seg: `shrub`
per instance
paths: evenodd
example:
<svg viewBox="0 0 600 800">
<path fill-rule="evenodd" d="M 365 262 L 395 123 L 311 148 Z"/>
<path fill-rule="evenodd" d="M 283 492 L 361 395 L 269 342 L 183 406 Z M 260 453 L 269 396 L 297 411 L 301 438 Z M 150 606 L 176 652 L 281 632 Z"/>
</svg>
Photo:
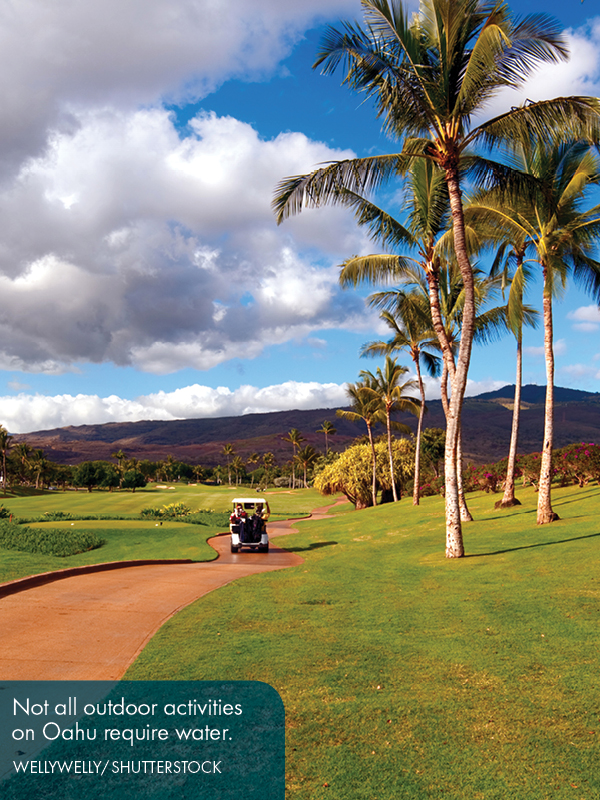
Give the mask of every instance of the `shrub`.
<svg viewBox="0 0 600 800">
<path fill-rule="evenodd" d="M 44 520 L 54 521 L 63 520 L 69 520 L 74 518 L 72 514 L 68 512 L 56 511 L 52 511 L 50 512 L 44 512 L 43 517 Z"/>
<path fill-rule="evenodd" d="M 332 463 L 326 466 L 314 479 L 314 485 L 317 490 L 326 495 L 342 492 L 358 508 L 364 508 L 372 505 L 372 457 L 370 444 L 357 444 L 348 448 Z M 404 440 L 394 440 L 393 446 L 395 465 L 395 473 L 394 478 L 398 487 L 403 488 L 414 473 L 414 454 L 411 442 Z M 391 482 L 387 444 L 384 440 L 376 443 L 376 476 L 378 488 L 383 490 L 391 489 Z"/>
<path fill-rule="evenodd" d="M 581 443 L 570 445 L 556 451 L 553 458 L 554 475 L 559 479 L 562 486 L 571 483 L 577 483 L 581 488 L 594 480 L 600 482 L 600 446 L 593 443 Z"/>
<path fill-rule="evenodd" d="M 105 540 L 100 539 L 96 534 L 90 531 L 61 529 L 35 528 L 6 521 L 0 519 L 0 547 L 10 550 L 15 550 L 33 553 L 39 553 L 61 557 L 66 557 L 98 548 L 105 544 Z"/>
</svg>

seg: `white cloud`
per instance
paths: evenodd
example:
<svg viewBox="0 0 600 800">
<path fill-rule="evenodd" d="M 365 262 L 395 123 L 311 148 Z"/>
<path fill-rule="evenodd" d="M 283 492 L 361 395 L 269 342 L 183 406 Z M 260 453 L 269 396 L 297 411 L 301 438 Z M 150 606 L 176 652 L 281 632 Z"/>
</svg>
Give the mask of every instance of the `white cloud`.
<svg viewBox="0 0 600 800">
<path fill-rule="evenodd" d="M 566 315 L 568 319 L 574 320 L 573 329 L 583 332 L 594 332 L 600 330 L 600 308 L 596 305 L 590 305 L 577 308 Z"/>
<path fill-rule="evenodd" d="M 288 381 L 281 384 L 259 389 L 250 385 L 244 385 L 233 391 L 225 387 L 215 389 L 197 384 L 181 388 L 171 392 L 159 392 L 129 400 L 113 395 L 102 398 L 96 395 L 64 395 L 49 396 L 25 394 L 0 398 L 2 413 L 1 423 L 12 433 L 22 433 L 71 425 L 96 424 L 111 422 L 232 416 L 292 409 L 333 408 L 346 405 L 345 384 Z"/>
<path fill-rule="evenodd" d="M 500 91 L 485 109 L 485 118 L 489 118 L 505 112 L 513 106 L 519 105 L 526 100 L 539 101 L 559 97 L 576 95 L 581 96 L 597 96 L 600 92 L 600 17 L 589 21 L 586 25 L 575 30 L 569 29 L 564 32 L 570 53 L 568 61 L 551 64 L 541 64 L 520 89 L 516 90 L 508 89 Z"/>
<path fill-rule="evenodd" d="M 579 364 L 564 365 L 559 369 L 560 373 L 568 375 L 570 379 L 576 383 L 583 384 L 587 386 L 589 385 L 589 380 L 600 380 L 600 369 L 589 364 Z"/>
<path fill-rule="evenodd" d="M 255 358 L 266 344 L 279 343 L 325 328 L 362 328 L 369 317 L 357 295 L 338 290 L 336 265 L 349 252 L 364 251 L 368 243 L 348 212 L 338 208 L 308 212 L 277 228 L 270 206 L 273 188 L 280 177 L 311 169 L 315 163 L 353 155 L 310 140 L 301 134 L 284 134 L 264 142 L 252 127 L 233 118 L 202 114 L 193 121 L 193 133 L 181 141 L 167 112 L 156 108 L 129 114 L 105 109 L 81 114 L 75 132 L 55 132 L 45 156 L 27 161 L 17 179 L 0 190 L 0 213 L 3 219 L 3 242 L 0 251 L 0 282 L 5 312 L 0 323 L 0 363 L 11 369 L 57 372 L 84 361 L 110 361 L 161 374 L 188 367 L 207 369 L 233 357 Z"/>
<path fill-rule="evenodd" d="M 78 123 L 71 112 L 108 105 L 126 110 L 152 105 L 164 99 L 180 102 L 200 99 L 231 76 L 251 81 L 272 72 L 307 27 L 322 19 L 354 12 L 355 0 L 305 0 L 301 3 L 284 3 L 274 0 L 105 0 L 101 3 L 72 0 L 21 0 L 15 3 L 3 3 L 0 8 L 0 140 L 3 144 L 0 159 L 6 168 L 17 159 L 42 151 L 49 126 L 68 130 Z"/>
<path fill-rule="evenodd" d="M 525 354 L 535 358 L 545 358 L 545 353 L 544 346 L 529 346 L 523 348 Z M 560 339 L 554 342 L 553 348 L 555 357 L 563 355 L 567 352 L 567 345 L 565 339 Z"/>
</svg>

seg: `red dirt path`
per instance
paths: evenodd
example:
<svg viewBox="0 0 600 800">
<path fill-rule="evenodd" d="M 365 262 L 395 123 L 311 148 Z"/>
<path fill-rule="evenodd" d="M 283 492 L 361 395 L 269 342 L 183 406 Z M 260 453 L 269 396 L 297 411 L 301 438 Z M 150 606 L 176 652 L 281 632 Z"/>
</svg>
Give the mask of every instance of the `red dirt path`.
<svg viewBox="0 0 600 800">
<path fill-rule="evenodd" d="M 0 680 L 110 680 L 119 679 L 159 628 L 178 611 L 209 592 L 239 578 L 252 574 L 295 566 L 304 562 L 301 557 L 272 546 L 268 554 L 254 552 L 230 553 L 229 536 L 214 537 L 208 541 L 220 554 L 214 562 L 134 566 L 57 578 L 50 575 L 47 583 L 18 591 L 0 600 Z M 293 521 L 269 523 L 270 539 L 294 531 Z M 322 518 L 330 506 L 313 510 L 311 519 Z"/>
</svg>

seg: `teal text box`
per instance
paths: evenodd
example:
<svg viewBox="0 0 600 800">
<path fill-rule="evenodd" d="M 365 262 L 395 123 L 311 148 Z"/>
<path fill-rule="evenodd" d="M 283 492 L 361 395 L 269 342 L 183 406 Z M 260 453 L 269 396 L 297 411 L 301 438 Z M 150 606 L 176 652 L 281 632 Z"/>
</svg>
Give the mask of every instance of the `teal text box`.
<svg viewBox="0 0 600 800">
<path fill-rule="evenodd" d="M 176 800 L 283 800 L 285 791 L 285 712 L 279 693 L 265 683 L 250 681 L 202 681 L 112 682 L 14 681 L 0 683 L 0 794 L 4 800 L 31 800 L 34 796 L 52 800 Z"/>
</svg>

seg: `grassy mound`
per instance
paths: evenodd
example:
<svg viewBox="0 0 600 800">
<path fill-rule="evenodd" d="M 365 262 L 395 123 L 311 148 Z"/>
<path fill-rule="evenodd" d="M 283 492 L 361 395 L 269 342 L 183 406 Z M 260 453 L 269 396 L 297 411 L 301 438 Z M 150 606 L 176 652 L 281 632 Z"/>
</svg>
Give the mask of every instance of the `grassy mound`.
<svg viewBox="0 0 600 800">
<path fill-rule="evenodd" d="M 0 548 L 36 554 L 43 554 L 63 558 L 100 548 L 106 541 L 90 530 L 74 530 L 50 528 L 33 528 L 25 525 L 21 525 L 2 519 L 0 523 Z"/>
<path fill-rule="evenodd" d="M 320 522 L 299 523 L 300 533 L 276 541 L 304 557 L 306 563 L 294 569 L 258 575 L 227 585 L 180 612 L 159 631 L 127 674 L 127 679 L 253 679 L 268 682 L 280 692 L 286 706 L 287 794 L 291 800 L 425 800 L 507 800 L 579 800 L 600 797 L 597 640 L 600 613 L 600 487 L 556 489 L 553 503 L 562 520 L 539 528 L 535 523 L 536 496 L 531 489 L 518 492 L 523 505 L 507 512 L 492 509 L 496 495 L 476 494 L 468 498 L 476 521 L 464 526 L 467 558 L 448 561 L 444 558 L 443 500 L 433 496 L 414 509 L 409 500 Z"/>
</svg>

